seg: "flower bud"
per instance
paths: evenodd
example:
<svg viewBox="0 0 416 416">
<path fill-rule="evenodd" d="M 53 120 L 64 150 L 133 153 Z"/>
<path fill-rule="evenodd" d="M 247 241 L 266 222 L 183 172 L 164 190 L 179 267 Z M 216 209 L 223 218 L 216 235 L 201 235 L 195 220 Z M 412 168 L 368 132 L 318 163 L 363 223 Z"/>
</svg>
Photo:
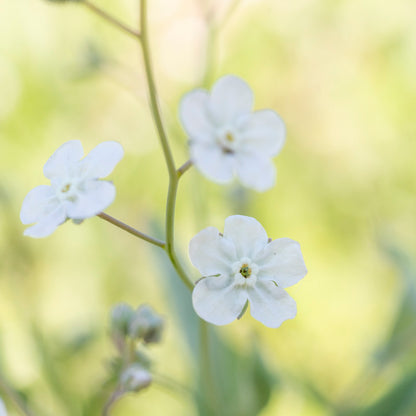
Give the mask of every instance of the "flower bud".
<svg viewBox="0 0 416 416">
<path fill-rule="evenodd" d="M 120 335 L 124 336 L 128 334 L 129 327 L 132 319 L 135 313 L 131 306 L 125 303 L 120 303 L 113 307 L 111 314 L 110 322 L 111 328 L 111 332 L 115 335 Z"/>
<path fill-rule="evenodd" d="M 122 387 L 125 391 L 132 391 L 137 392 L 149 386 L 152 380 L 150 373 L 141 366 L 137 364 L 131 364 L 121 375 L 120 380 Z"/>
<path fill-rule="evenodd" d="M 156 343 L 160 341 L 164 325 L 164 321 L 160 316 L 156 314 L 150 306 L 146 305 L 141 305 L 136 311 L 130 323 L 129 333 L 132 338 L 142 338 L 145 343 Z"/>
</svg>

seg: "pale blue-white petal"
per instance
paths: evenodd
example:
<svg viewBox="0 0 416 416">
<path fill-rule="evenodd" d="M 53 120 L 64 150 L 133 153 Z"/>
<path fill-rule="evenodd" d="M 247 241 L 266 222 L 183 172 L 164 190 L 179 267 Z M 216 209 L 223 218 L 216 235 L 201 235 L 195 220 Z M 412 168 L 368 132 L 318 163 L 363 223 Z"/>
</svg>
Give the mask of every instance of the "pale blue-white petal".
<svg viewBox="0 0 416 416">
<path fill-rule="evenodd" d="M 0 416 L 7 416 L 7 412 L 6 408 L 2 399 L 0 397 Z"/>
<path fill-rule="evenodd" d="M 30 224 L 36 222 L 41 217 L 46 215 L 55 209 L 58 203 L 58 201 L 55 196 L 55 192 L 51 186 L 47 185 L 40 185 L 30 191 L 26 196 L 22 204 L 22 207 L 20 213 L 20 219 L 23 224 Z"/>
<path fill-rule="evenodd" d="M 235 156 L 236 164 L 236 173 L 242 185 L 259 192 L 263 192 L 273 187 L 276 180 L 276 169 L 271 159 L 255 153 L 238 152 Z"/>
<path fill-rule="evenodd" d="M 239 316 L 243 309 L 247 299 L 247 295 L 245 289 L 240 286 L 234 286 L 231 278 L 227 276 L 221 276 L 217 277 L 208 277 L 198 282 L 193 290 L 192 297 L 193 306 L 197 314 L 203 319 L 216 325 L 225 325 L 233 321 Z"/>
<path fill-rule="evenodd" d="M 108 181 L 92 180 L 86 183 L 82 192 L 79 193 L 76 201 L 68 207 L 68 217 L 76 219 L 85 219 L 96 215 L 101 212 L 113 202 L 116 192 L 114 185 Z"/>
<path fill-rule="evenodd" d="M 254 260 L 259 266 L 258 278 L 264 280 L 272 280 L 276 282 L 280 288 L 285 288 L 294 285 L 306 275 L 307 271 L 302 254 L 299 243 L 288 238 L 281 238 L 268 243 L 265 247 Z"/>
<path fill-rule="evenodd" d="M 232 241 L 236 247 L 237 255 L 240 258 L 244 257 L 253 258 L 253 256 L 267 244 L 268 240 L 267 234 L 262 225 L 254 218 L 240 215 L 229 216 L 225 221 L 224 232 L 224 237 Z"/>
<path fill-rule="evenodd" d="M 72 141 L 68 141 L 58 148 L 48 160 L 44 166 L 43 171 L 46 178 L 52 179 L 53 177 L 66 175 L 68 172 L 68 170 L 72 165 L 83 157 L 83 150 L 81 142 L 78 140 L 74 140 Z"/>
<path fill-rule="evenodd" d="M 66 220 L 66 214 L 64 206 L 61 204 L 59 204 L 54 211 L 51 212 L 47 215 L 38 219 L 38 222 L 34 225 L 28 228 L 24 231 L 24 235 L 29 236 L 35 238 L 42 238 L 48 236 L 54 232 L 56 228 Z"/>
<path fill-rule="evenodd" d="M 191 144 L 191 160 L 201 173 L 209 179 L 217 183 L 224 184 L 230 182 L 234 175 L 234 164 L 235 162 L 233 154 L 224 153 L 220 146 L 213 144 L 208 144 L 196 142 Z"/>
<path fill-rule="evenodd" d="M 189 244 L 189 254 L 192 264 L 200 271 L 203 276 L 218 274 L 231 274 L 232 264 L 237 261 L 235 248 L 232 242 L 223 237 L 215 227 L 208 227 L 197 234 L 192 238 Z"/>
<path fill-rule="evenodd" d="M 207 91 L 202 89 L 197 89 L 190 92 L 183 97 L 180 103 L 179 114 L 181 122 L 189 137 L 193 140 L 197 140 L 202 136 L 208 134 L 213 135 L 215 132 L 215 128 L 211 119 L 210 119 L 208 106 L 209 104 L 209 95 Z"/>
<path fill-rule="evenodd" d="M 247 292 L 250 305 L 250 312 L 253 317 L 264 324 L 266 326 L 272 328 L 278 328 L 286 319 L 292 319 L 296 316 L 297 310 L 296 303 L 293 298 L 288 295 L 286 291 L 278 287 L 272 281 L 257 281 L 255 285 L 247 288 Z"/>
<path fill-rule="evenodd" d="M 87 156 L 81 161 L 79 163 L 86 172 L 85 177 L 93 179 L 103 178 L 109 175 L 113 170 L 117 164 L 122 158 L 124 154 L 124 150 L 120 143 L 113 141 L 108 141 L 99 144 L 89 152 Z"/>
<path fill-rule="evenodd" d="M 270 157 L 278 154 L 283 146 L 285 141 L 286 131 L 285 124 L 279 115 L 271 109 L 257 111 L 239 118 L 236 127 L 239 132 L 239 148 L 246 153 L 259 153 L 262 155 Z"/>
<path fill-rule="evenodd" d="M 247 83 L 237 76 L 227 75 L 218 80 L 213 87 L 211 93 L 209 105 L 210 113 L 218 125 L 224 126 L 228 124 L 235 123 L 237 117 L 248 113 L 252 110 L 254 98 L 253 93 Z"/>
</svg>

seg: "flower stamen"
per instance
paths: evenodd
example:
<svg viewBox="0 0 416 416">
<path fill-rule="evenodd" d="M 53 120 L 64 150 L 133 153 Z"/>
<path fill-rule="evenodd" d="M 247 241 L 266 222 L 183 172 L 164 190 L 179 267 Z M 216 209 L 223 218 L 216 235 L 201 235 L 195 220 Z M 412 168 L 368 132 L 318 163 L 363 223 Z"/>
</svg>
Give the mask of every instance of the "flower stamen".
<svg viewBox="0 0 416 416">
<path fill-rule="evenodd" d="M 226 140 L 231 143 L 234 142 L 235 139 L 231 132 L 227 132 L 225 136 Z"/>
<path fill-rule="evenodd" d="M 248 264 L 243 264 L 240 269 L 239 272 L 244 278 L 249 278 L 251 275 L 252 271 Z"/>
<path fill-rule="evenodd" d="M 62 187 L 61 191 L 62 193 L 66 193 L 70 190 L 71 186 L 71 185 L 72 184 L 68 183 L 63 187 Z"/>
</svg>

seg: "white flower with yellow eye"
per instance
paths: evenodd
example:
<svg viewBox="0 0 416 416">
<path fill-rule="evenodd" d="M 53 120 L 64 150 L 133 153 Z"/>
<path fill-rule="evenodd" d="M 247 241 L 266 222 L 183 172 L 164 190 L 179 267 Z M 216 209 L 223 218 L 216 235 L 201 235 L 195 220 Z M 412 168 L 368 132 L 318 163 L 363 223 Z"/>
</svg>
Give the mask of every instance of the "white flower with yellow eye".
<svg viewBox="0 0 416 416">
<path fill-rule="evenodd" d="M 48 236 L 61 224 L 70 218 L 77 222 L 98 214 L 110 205 L 114 200 L 116 191 L 114 185 L 110 182 L 98 179 L 109 175 L 123 156 L 124 152 L 120 144 L 113 141 L 104 142 L 95 147 L 88 155 L 83 158 L 84 154 L 81 141 L 75 140 L 67 142 L 57 149 L 44 166 L 43 172 L 46 178 L 50 179 L 52 185 L 41 185 L 31 190 L 25 198 L 21 207 L 20 217 L 23 224 L 37 223 L 26 229 L 24 235 L 39 238 Z"/>
<path fill-rule="evenodd" d="M 237 176 L 242 184 L 257 191 L 264 191 L 272 187 L 275 182 L 276 173 L 274 165 L 271 159 L 279 153 L 285 141 L 285 128 L 284 123 L 278 114 L 272 110 L 267 110 L 252 111 L 254 98 L 251 88 L 241 79 L 232 75 L 228 75 L 219 79 L 213 87 L 211 93 L 203 89 L 196 89 L 185 95 L 180 104 L 180 117 L 182 124 L 190 139 L 190 147 L 191 159 L 197 168 L 209 179 L 219 183 L 227 183 Z"/>
<path fill-rule="evenodd" d="M 249 302 L 251 315 L 268 327 L 277 328 L 287 319 L 295 318 L 297 311 L 296 303 L 284 289 L 295 284 L 305 276 L 307 272 L 299 244 L 295 241 L 288 238 L 281 238 L 270 242 L 262 225 L 254 218 L 238 215 L 226 218 L 223 235 L 215 227 L 209 227 L 199 232 L 190 242 L 189 253 L 191 261 L 203 276 L 197 283 L 193 291 L 192 298 L 194 309 L 201 318 L 216 325 L 225 325 L 242 316 Z"/>
</svg>

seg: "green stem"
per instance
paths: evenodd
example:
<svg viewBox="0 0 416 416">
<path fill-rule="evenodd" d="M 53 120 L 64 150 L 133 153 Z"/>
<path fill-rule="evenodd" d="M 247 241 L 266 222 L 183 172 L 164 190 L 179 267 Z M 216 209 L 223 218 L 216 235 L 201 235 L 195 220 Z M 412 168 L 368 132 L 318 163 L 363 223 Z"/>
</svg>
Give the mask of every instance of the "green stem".
<svg viewBox="0 0 416 416">
<path fill-rule="evenodd" d="M 181 171 L 177 172 L 165 129 L 163 123 L 160 110 L 157 91 L 152 68 L 148 36 L 147 13 L 147 0 L 141 0 L 140 6 L 141 44 L 150 101 L 150 106 L 164 155 L 169 175 L 169 184 L 165 218 L 166 236 L 166 244 L 165 249 L 172 264 L 184 284 L 191 290 L 193 289 L 193 284 L 181 265 L 177 257 L 174 245 L 174 221 L 177 191 L 179 178 L 183 172 Z"/>
<path fill-rule="evenodd" d="M 136 39 L 140 39 L 141 36 L 140 33 L 130 28 L 123 23 L 122 23 L 106 12 L 101 9 L 97 6 L 93 4 L 88 0 L 82 0 L 81 3 L 85 5 L 88 9 L 116 27 L 120 29 L 131 36 L 135 37 Z"/>
<path fill-rule="evenodd" d="M 103 409 L 102 416 L 108 416 L 110 415 L 110 411 L 114 405 L 124 394 L 123 390 L 119 389 L 116 389 L 112 394 L 105 404 L 104 408 Z"/>
<path fill-rule="evenodd" d="M 162 241 L 147 235 L 122 222 L 107 214 L 101 211 L 97 216 L 110 223 L 137 237 L 146 241 L 161 248 L 165 249 L 166 243 Z"/>
<path fill-rule="evenodd" d="M 199 319 L 200 337 L 200 351 L 202 386 L 205 391 L 206 391 L 208 400 L 206 400 L 210 403 L 213 414 L 217 415 L 222 413 L 216 411 L 218 408 L 217 397 L 215 389 L 215 383 L 213 377 L 210 353 L 209 341 L 209 328 L 208 323 L 201 319 Z"/>
<path fill-rule="evenodd" d="M 215 22 L 213 13 L 208 13 L 205 17 L 206 23 L 208 28 L 207 45 L 206 44 L 205 69 L 202 78 L 202 85 L 207 88 L 209 87 L 212 82 L 212 78 L 216 65 L 216 48 L 217 46 L 219 33 L 224 29 L 233 14 L 241 3 L 241 0 L 234 0 L 230 5 L 224 15 L 219 21 Z"/>
<path fill-rule="evenodd" d="M 0 390 L 2 390 L 5 396 L 6 396 L 13 402 L 17 409 L 19 409 L 20 413 L 25 416 L 34 416 L 34 413 L 33 413 L 29 410 L 24 402 L 21 398 L 19 394 L 7 383 L 1 375 L 0 376 Z"/>
<path fill-rule="evenodd" d="M 162 120 L 155 81 L 154 78 L 151 60 L 148 36 L 147 11 L 147 0 L 141 0 L 140 5 L 141 44 L 147 82 L 151 110 L 163 151 L 167 166 L 170 178 L 176 177 L 175 163 L 170 149 L 166 132 Z"/>
<path fill-rule="evenodd" d="M 192 397 L 195 393 L 191 389 L 175 380 L 165 375 L 158 373 L 152 372 L 153 380 L 155 384 L 165 388 L 174 393 L 178 393 Z"/>
<path fill-rule="evenodd" d="M 181 166 L 181 167 L 177 169 L 177 174 L 179 178 L 189 169 L 192 167 L 193 163 L 190 159 Z"/>
<path fill-rule="evenodd" d="M 192 292 L 194 285 L 181 265 L 177 257 L 175 249 L 174 240 L 174 225 L 176 201 L 177 192 L 179 180 L 180 175 L 175 172 L 175 176 L 170 178 L 169 183 L 168 194 L 166 208 L 165 226 L 166 228 L 166 245 L 165 249 L 172 264 L 181 279 L 188 289 Z"/>
</svg>

